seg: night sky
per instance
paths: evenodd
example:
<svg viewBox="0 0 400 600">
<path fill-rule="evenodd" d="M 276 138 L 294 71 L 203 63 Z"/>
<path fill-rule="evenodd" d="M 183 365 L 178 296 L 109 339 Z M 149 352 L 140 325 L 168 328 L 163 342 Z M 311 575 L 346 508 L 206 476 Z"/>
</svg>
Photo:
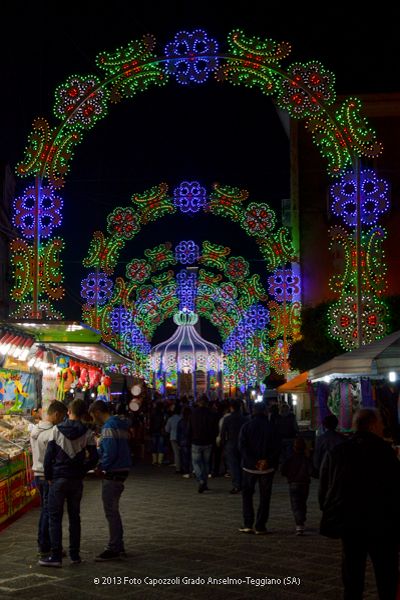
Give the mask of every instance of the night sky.
<svg viewBox="0 0 400 600">
<path fill-rule="evenodd" d="M 173 80 L 163 88 L 153 88 L 110 108 L 109 115 L 83 136 L 86 140 L 78 147 L 66 185 L 61 192 L 64 202 L 64 225 L 54 232 L 66 238 L 67 248 L 64 255 L 67 294 L 63 309 L 68 318 L 80 318 L 80 281 L 87 272 L 81 265 L 94 229 L 105 230 L 106 215 L 117 205 L 128 205 L 130 196 L 163 181 L 172 189 L 183 180 L 199 180 L 209 190 L 213 182 L 247 188 L 253 201 L 266 201 L 279 212 L 281 199 L 289 197 L 289 147 L 288 140 L 272 101 L 257 91 L 218 83 L 211 79 L 204 85 L 180 86 Z M 298 60 L 316 59 L 335 72 L 337 93 L 400 92 L 400 75 L 398 66 L 400 10 L 392 7 L 386 10 L 384 3 L 369 13 L 362 12 L 345 17 L 342 12 L 322 5 L 320 11 L 289 12 L 289 3 L 272 10 L 269 2 L 216 3 L 146 1 L 141 8 L 135 3 L 135 10 L 127 10 L 128 2 L 104 13 L 97 11 L 65 11 L 68 15 L 47 14 L 43 3 L 35 3 L 42 11 L 34 26 L 30 16 L 10 16 L 3 23 L 1 38 L 2 73 L 0 158 L 14 166 L 20 160 L 34 117 L 43 115 L 53 123 L 52 109 L 55 87 L 72 74 L 96 74 L 95 55 L 102 50 L 111 51 L 146 33 L 153 33 L 158 41 L 158 55 L 180 29 L 205 28 L 224 50 L 227 33 L 238 26 L 248 32 L 292 43 L 292 53 L 283 65 Z M 254 271 L 262 272 L 256 246 L 239 227 L 218 218 L 201 214 L 194 218 L 179 216 L 165 218 L 143 229 L 122 256 L 123 260 L 142 255 L 144 249 L 165 241 L 176 243 L 183 239 L 193 239 L 200 244 L 203 239 L 231 246 L 233 255 L 242 254 L 252 261 Z M 204 330 L 209 338 L 218 339 L 207 325 Z M 18 180 L 18 191 L 22 191 L 27 180 Z M 165 328 L 160 328 L 156 340 L 164 336 Z"/>
</svg>

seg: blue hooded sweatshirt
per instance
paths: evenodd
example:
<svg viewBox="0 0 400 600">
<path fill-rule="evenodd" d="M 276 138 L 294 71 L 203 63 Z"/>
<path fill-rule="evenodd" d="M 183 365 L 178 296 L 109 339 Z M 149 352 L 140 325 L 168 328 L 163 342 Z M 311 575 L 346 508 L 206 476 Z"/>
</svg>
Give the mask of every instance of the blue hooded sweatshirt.
<svg viewBox="0 0 400 600">
<path fill-rule="evenodd" d="M 127 420 L 118 416 L 110 416 L 102 427 L 99 448 L 100 468 L 106 472 L 126 471 L 130 469 L 131 465 L 131 458 L 129 442 L 129 425 Z"/>
<path fill-rule="evenodd" d="M 66 419 L 62 422 L 53 428 L 52 437 L 48 443 L 44 460 L 44 471 L 45 479 L 49 481 L 57 478 L 80 479 L 84 477 L 88 470 L 92 469 L 96 464 L 98 460 L 95 441 L 93 433 L 83 424 L 77 420 Z"/>
</svg>

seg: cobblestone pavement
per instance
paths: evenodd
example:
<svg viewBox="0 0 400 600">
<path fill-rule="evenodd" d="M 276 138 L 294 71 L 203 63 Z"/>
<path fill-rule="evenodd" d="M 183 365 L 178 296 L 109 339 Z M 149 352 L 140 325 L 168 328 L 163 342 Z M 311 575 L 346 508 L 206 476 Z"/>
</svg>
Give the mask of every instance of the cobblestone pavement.
<svg viewBox="0 0 400 600">
<path fill-rule="evenodd" d="M 271 533 L 266 536 L 239 534 L 238 529 L 241 524 L 241 496 L 229 494 L 230 480 L 222 477 L 209 480 L 210 491 L 199 495 L 194 479 L 187 480 L 176 474 L 172 468 L 141 465 L 133 469 L 121 501 L 128 557 L 112 563 L 94 563 L 94 556 L 102 551 L 107 538 L 107 529 L 103 515 L 100 494 L 100 481 L 88 479 L 85 483 L 84 497 L 82 503 L 82 565 L 72 567 L 66 558 L 62 569 L 41 568 L 37 565 L 36 548 L 36 529 L 38 509 L 31 510 L 0 534 L 0 595 L 1 599 L 80 600 L 108 598 L 157 600 L 187 598 L 245 599 L 254 598 L 305 600 L 338 600 L 342 596 L 340 574 L 340 543 L 318 536 L 319 512 L 316 499 L 317 483 L 313 481 L 310 495 L 307 535 L 302 538 L 295 537 L 286 481 L 279 476 L 275 478 L 269 526 Z M 372 570 L 368 565 L 365 599 L 377 598 Z M 144 583 L 146 577 L 153 579 L 166 578 L 180 578 L 180 584 L 152 586 Z M 230 585 L 208 583 L 209 578 L 228 578 L 242 579 L 242 584 Z M 280 584 L 262 586 L 255 580 L 269 577 L 283 580 Z M 300 584 L 283 585 L 284 577 L 298 578 Z M 206 581 L 203 585 L 186 583 L 184 578 Z M 64 543 L 67 548 L 67 521 L 64 517 Z M 125 577 L 130 578 L 130 583 L 123 583 Z"/>
</svg>

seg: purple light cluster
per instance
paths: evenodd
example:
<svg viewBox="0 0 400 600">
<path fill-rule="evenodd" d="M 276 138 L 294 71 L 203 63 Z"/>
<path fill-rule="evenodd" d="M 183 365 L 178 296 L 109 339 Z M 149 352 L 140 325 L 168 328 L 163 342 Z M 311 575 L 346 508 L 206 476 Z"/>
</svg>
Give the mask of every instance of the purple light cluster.
<svg viewBox="0 0 400 600">
<path fill-rule="evenodd" d="M 390 206 L 389 197 L 389 187 L 387 182 L 383 179 L 379 179 L 373 169 L 363 169 L 360 174 L 360 202 L 361 222 L 365 225 L 375 225 L 378 221 L 380 215 L 388 211 Z M 357 179 L 354 172 L 348 172 L 343 176 L 339 182 L 333 184 L 330 189 L 331 197 L 331 209 L 334 215 L 342 218 L 347 225 L 351 227 L 355 227 L 357 222 Z"/>
<path fill-rule="evenodd" d="M 39 190 L 39 206 L 36 212 L 36 190 L 34 185 L 25 189 L 24 194 L 14 200 L 14 214 L 13 218 L 14 224 L 26 238 L 33 238 L 35 234 L 35 228 L 38 227 L 38 233 L 41 238 L 47 238 L 51 236 L 53 229 L 61 225 L 62 217 L 61 213 L 63 205 L 62 199 L 55 195 L 55 192 L 51 185 L 45 186 L 41 186 Z M 36 214 L 38 218 L 38 223 L 35 222 Z"/>
<path fill-rule="evenodd" d="M 104 273 L 100 272 L 98 273 L 92 272 L 82 281 L 81 288 L 81 295 L 86 301 L 88 305 L 103 305 L 107 300 L 111 298 L 113 289 L 113 281 Z"/>
<path fill-rule="evenodd" d="M 205 188 L 201 187 L 199 182 L 194 181 L 190 182 L 185 181 L 175 188 L 173 194 L 174 194 L 173 205 L 183 213 L 197 213 L 207 205 L 207 196 Z"/>
<path fill-rule="evenodd" d="M 208 78 L 211 72 L 215 71 L 218 66 L 218 44 L 216 40 L 209 37 L 206 31 L 198 29 L 191 32 L 185 31 L 181 31 L 176 34 L 173 41 L 167 44 L 165 48 L 165 54 L 168 59 L 165 64 L 166 73 L 174 76 L 179 84 L 186 85 L 192 82 L 197 84 L 204 83 Z"/>
<path fill-rule="evenodd" d="M 182 311 L 185 309 L 194 313 L 196 308 L 197 284 L 197 274 L 184 269 L 176 274 L 177 286 L 177 294 L 179 301 L 179 310 Z"/>
<path fill-rule="evenodd" d="M 199 246 L 195 244 L 193 240 L 187 241 L 182 241 L 176 246 L 175 251 L 175 257 L 176 261 L 182 264 L 191 264 L 195 263 L 199 259 L 200 253 Z"/>
</svg>

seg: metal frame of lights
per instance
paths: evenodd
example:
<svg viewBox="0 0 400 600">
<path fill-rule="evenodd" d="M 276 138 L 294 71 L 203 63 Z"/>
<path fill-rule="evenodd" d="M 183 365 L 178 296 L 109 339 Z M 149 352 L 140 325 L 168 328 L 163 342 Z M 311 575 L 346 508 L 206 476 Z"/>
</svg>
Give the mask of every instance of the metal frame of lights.
<svg viewBox="0 0 400 600">
<path fill-rule="evenodd" d="M 17 166 L 17 175 L 35 177 L 36 207 L 40 204 L 41 189 L 45 181 L 56 189 L 62 187 L 69 169 L 75 148 L 84 138 L 85 133 L 108 113 L 109 105 L 131 97 L 153 85 L 165 85 L 170 78 L 175 78 L 178 84 L 203 83 L 212 73 L 217 80 L 250 87 L 258 87 L 262 92 L 275 98 L 278 106 L 289 113 L 292 118 L 303 119 L 321 153 L 328 163 L 328 174 L 340 176 L 351 166 L 357 177 L 360 171 L 359 162 L 362 157 L 372 158 L 380 154 L 382 148 L 361 112 L 361 102 L 356 98 L 347 98 L 339 105 L 335 105 L 334 75 L 317 61 L 296 62 L 284 68 L 281 63 L 290 55 L 290 44 L 256 36 L 248 37 L 240 30 L 235 30 L 228 36 L 227 51 L 219 51 L 218 43 L 203 30 L 177 32 L 173 40 L 166 45 L 164 55 L 156 56 L 154 37 L 148 35 L 112 52 L 101 52 L 95 61 L 102 75 L 72 75 L 56 89 L 54 111 L 58 123 L 52 127 L 44 118 L 35 118 L 23 159 Z M 36 227 L 33 245 L 33 265 L 30 271 L 30 283 L 23 282 L 32 309 L 30 317 L 40 317 L 40 279 L 39 275 L 40 237 Z M 161 201 L 162 190 L 154 189 L 153 201 L 149 204 L 146 199 L 147 215 L 142 215 L 142 223 L 175 210 L 176 204 Z M 276 268 L 282 264 L 280 253 L 286 234 L 282 231 L 276 243 L 265 244 L 263 257 Z M 114 237 L 110 246 L 103 247 L 100 234 L 96 241 L 98 248 L 107 254 L 111 269 L 118 252 L 118 236 Z M 361 318 L 362 278 L 358 259 L 357 270 L 358 343 L 361 344 Z M 248 214 L 244 222 L 251 235 L 259 236 L 263 227 L 258 214 Z M 226 207 L 232 219 L 239 215 L 237 198 L 231 198 L 228 193 L 226 197 Z M 361 256 L 361 225 L 357 216 L 356 249 L 357 257 Z M 138 223 L 132 218 L 131 228 L 121 234 L 133 236 Z M 23 277 L 19 263 L 15 267 L 18 287 Z M 142 198 L 137 197 L 139 208 Z"/>
</svg>

